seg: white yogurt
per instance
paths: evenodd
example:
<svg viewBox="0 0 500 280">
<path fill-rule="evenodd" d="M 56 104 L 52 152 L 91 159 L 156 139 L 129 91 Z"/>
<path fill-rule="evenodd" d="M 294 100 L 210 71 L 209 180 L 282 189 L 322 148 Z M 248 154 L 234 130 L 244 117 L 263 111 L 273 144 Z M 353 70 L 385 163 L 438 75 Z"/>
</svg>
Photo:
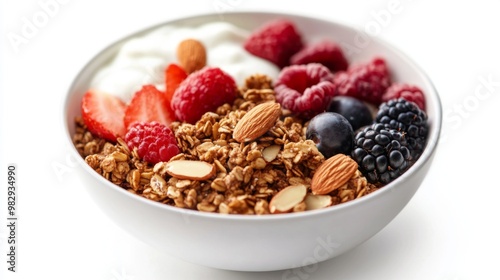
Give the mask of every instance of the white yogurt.
<svg viewBox="0 0 500 280">
<path fill-rule="evenodd" d="M 153 84 L 161 90 L 165 89 L 165 68 L 170 63 L 177 63 L 176 48 L 182 40 L 190 38 L 196 39 L 203 43 L 207 51 L 207 65 L 221 68 L 232 76 L 240 87 L 248 76 L 258 73 L 267 75 L 274 79 L 279 75 L 279 68 L 267 61 L 250 54 L 243 47 L 243 42 L 249 35 L 249 31 L 240 28 L 225 22 L 213 22 L 194 27 L 187 27 L 165 26 L 157 29 L 141 37 L 131 39 L 122 46 L 117 55 L 112 61 L 95 74 L 91 83 L 91 88 L 107 92 L 121 97 L 123 101 L 128 102 L 134 93 L 145 84 Z"/>
</svg>

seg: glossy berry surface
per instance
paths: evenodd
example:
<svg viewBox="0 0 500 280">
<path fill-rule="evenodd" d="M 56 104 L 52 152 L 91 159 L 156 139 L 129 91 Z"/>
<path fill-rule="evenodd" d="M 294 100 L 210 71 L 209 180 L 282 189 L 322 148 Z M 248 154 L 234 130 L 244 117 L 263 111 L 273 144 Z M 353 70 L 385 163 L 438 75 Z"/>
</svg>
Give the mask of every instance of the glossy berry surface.
<svg viewBox="0 0 500 280">
<path fill-rule="evenodd" d="M 273 21 L 268 22 L 251 33 L 244 43 L 244 48 L 249 52 L 254 55 L 267 60 L 282 68 L 289 65 L 290 57 L 303 48 L 303 44 L 301 35 L 292 21 L 284 19 L 278 19 Z"/>
<path fill-rule="evenodd" d="M 342 95 L 351 96 L 373 104 L 378 105 L 382 102 L 382 96 L 391 83 L 391 81 L 385 60 L 381 58 L 375 58 L 368 62 L 354 65 L 346 71 L 336 73 L 334 82 L 337 88 L 337 94 Z"/>
<path fill-rule="evenodd" d="M 148 162 L 154 164 L 160 162 L 169 160 L 180 152 L 174 134 L 170 128 L 165 125 L 155 122 L 146 123 L 142 122 L 136 122 L 130 126 L 125 136 L 125 140 L 130 150 L 136 148 L 139 157 Z"/>
<path fill-rule="evenodd" d="M 168 101 L 169 102 L 171 102 L 171 100 L 175 92 L 175 91 L 182 82 L 182 81 L 186 79 L 188 75 L 185 71 L 180 65 L 173 63 L 171 63 L 166 67 L 165 72 L 165 94 Z"/>
<path fill-rule="evenodd" d="M 383 124 L 385 127 L 396 130 L 404 134 L 408 143 L 408 146 L 411 152 L 412 161 L 416 161 L 423 151 L 425 145 L 428 132 L 427 114 L 419 108 L 416 104 L 402 98 L 398 99 L 393 99 L 380 105 L 376 118 L 376 122 Z"/>
<path fill-rule="evenodd" d="M 330 40 L 324 39 L 324 40 L 308 45 L 298 52 L 291 57 L 290 62 L 292 64 L 300 64 L 319 63 L 327 67 L 331 72 L 343 71 L 348 68 L 348 63 L 344 55 L 342 50 L 338 44 Z"/>
<path fill-rule="evenodd" d="M 141 89 L 134 94 L 125 111 L 125 116 L 122 118 L 126 129 L 132 124 L 136 122 L 151 122 L 155 121 L 163 124 L 168 125 L 175 120 L 175 117 L 165 93 L 159 90 L 153 85 L 144 85 Z"/>
<path fill-rule="evenodd" d="M 326 107 L 335 93 L 335 87 L 332 82 L 333 78 L 333 74 L 324 66 L 318 63 L 312 63 L 305 65 L 293 65 L 283 68 L 276 81 L 275 86 L 276 99 L 285 109 L 289 109 L 295 114 L 307 118 L 311 118 L 320 113 L 325 111 Z"/>
<path fill-rule="evenodd" d="M 353 97 L 347 96 L 335 96 L 328 105 L 327 110 L 329 112 L 335 112 L 340 114 L 348 120 L 351 125 L 353 130 L 355 131 L 364 126 L 372 124 L 373 120 L 372 114 L 370 110 L 367 105 L 363 102 Z"/>
<path fill-rule="evenodd" d="M 349 155 L 353 148 L 354 134 L 351 126 L 345 117 L 339 114 L 330 112 L 326 112 L 318 115 L 311 119 L 306 130 L 306 138 L 314 141 L 318 149 L 326 159 L 339 153 Z"/>
<path fill-rule="evenodd" d="M 214 111 L 220 106 L 226 103 L 231 103 L 236 99 L 237 87 L 235 80 L 227 73 L 216 67 L 206 67 L 198 71 L 194 72 L 181 82 L 175 91 L 171 102 L 171 106 L 174 111 L 177 120 L 187 122 L 193 124 L 200 119 L 203 114 L 210 111 Z"/>
<path fill-rule="evenodd" d="M 84 94 L 81 104 L 81 110 L 82 118 L 89 131 L 94 135 L 112 142 L 116 142 L 118 137 L 124 137 L 126 130 L 123 121 L 126 108 L 126 104 L 116 96 L 100 91 L 90 90 Z"/>
<path fill-rule="evenodd" d="M 387 128 L 382 124 L 376 124 L 368 127 L 357 133 L 354 140 L 355 144 L 352 154 L 352 158 L 358 163 L 359 169 L 366 177 L 368 181 L 375 184 L 377 183 L 386 184 L 397 178 L 405 172 L 411 164 L 411 157 L 404 134 L 396 130 Z"/>
</svg>

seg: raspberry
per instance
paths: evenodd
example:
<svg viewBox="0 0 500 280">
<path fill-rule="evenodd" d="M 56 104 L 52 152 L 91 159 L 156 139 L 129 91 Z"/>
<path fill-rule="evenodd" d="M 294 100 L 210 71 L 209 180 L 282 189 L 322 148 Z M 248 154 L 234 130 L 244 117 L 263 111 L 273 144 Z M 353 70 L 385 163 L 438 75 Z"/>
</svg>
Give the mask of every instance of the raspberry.
<svg viewBox="0 0 500 280">
<path fill-rule="evenodd" d="M 125 140 L 130 150 L 137 148 L 137 152 L 140 157 L 147 162 L 155 164 L 156 163 L 169 160 L 180 152 L 174 134 L 170 128 L 157 122 L 136 122 L 130 126 L 125 136 Z"/>
<path fill-rule="evenodd" d="M 334 42 L 329 40 L 323 40 L 311 45 L 307 46 L 303 49 L 291 57 L 290 61 L 291 65 L 296 64 L 321 63 L 328 68 L 332 72 L 343 71 L 347 69 L 348 63 L 343 53 L 341 48 Z"/>
<path fill-rule="evenodd" d="M 333 83 L 333 74 L 324 66 L 318 63 L 313 63 L 305 65 L 293 65 L 283 68 L 276 81 L 275 87 L 276 99 L 285 109 L 289 109 L 294 113 L 305 118 L 310 118 L 324 111 L 335 93 L 335 87 Z"/>
<path fill-rule="evenodd" d="M 401 83 L 396 84 L 392 84 L 386 91 L 382 96 L 382 102 L 386 102 L 392 99 L 403 98 L 408 101 L 414 102 L 421 110 L 425 111 L 425 98 L 423 93 L 421 89 L 414 85 L 407 84 Z"/>
<path fill-rule="evenodd" d="M 233 78 L 227 73 L 216 67 L 206 67 L 189 75 L 178 87 L 175 91 L 171 101 L 171 105 L 177 119 L 183 121 L 193 124 L 200 119 L 203 114 L 210 111 L 214 111 L 220 106 L 226 103 L 231 103 L 235 100 L 237 93 L 237 85 Z"/>
<path fill-rule="evenodd" d="M 289 65 L 289 61 L 292 55 L 302 49 L 303 45 L 301 36 L 292 22 L 284 19 L 279 19 L 267 23 L 251 33 L 244 43 L 244 47 L 247 51 L 256 56 L 267 60 L 282 68 Z"/>
<path fill-rule="evenodd" d="M 337 94 L 350 96 L 378 105 L 382 102 L 382 96 L 391 83 L 388 70 L 385 61 L 381 58 L 376 58 L 367 63 L 359 64 L 343 72 L 336 73 L 334 83 L 337 88 Z"/>
</svg>

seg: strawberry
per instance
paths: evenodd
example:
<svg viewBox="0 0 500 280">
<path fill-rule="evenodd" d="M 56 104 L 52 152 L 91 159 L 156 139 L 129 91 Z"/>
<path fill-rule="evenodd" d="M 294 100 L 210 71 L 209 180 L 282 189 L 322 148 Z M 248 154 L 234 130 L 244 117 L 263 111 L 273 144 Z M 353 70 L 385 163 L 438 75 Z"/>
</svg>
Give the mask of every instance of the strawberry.
<svg viewBox="0 0 500 280">
<path fill-rule="evenodd" d="M 281 68 L 289 65 L 289 61 L 292 55 L 293 55 L 303 48 L 303 44 L 301 36 L 292 22 L 284 19 L 279 19 L 269 22 L 252 32 L 248 38 L 244 41 L 244 47 L 247 51 L 256 56 L 272 62 Z"/>
<path fill-rule="evenodd" d="M 81 104 L 81 111 L 83 120 L 89 131 L 94 135 L 112 142 L 116 142 L 117 137 L 122 137 L 125 135 L 126 131 L 123 121 L 126 105 L 122 100 L 117 97 L 107 93 L 99 91 L 89 90 L 83 96 Z"/>
<path fill-rule="evenodd" d="M 140 90 L 135 93 L 125 111 L 125 115 L 123 119 L 125 129 L 135 122 L 150 122 L 154 121 L 168 126 L 172 122 L 174 121 L 174 113 L 170 107 L 170 103 L 164 93 L 160 91 L 153 85 L 144 85 Z"/>
<path fill-rule="evenodd" d="M 170 102 L 175 91 L 181 82 L 187 78 L 187 74 L 185 70 L 180 66 L 174 63 L 168 65 L 165 71 L 166 96 L 168 101 Z"/>
</svg>

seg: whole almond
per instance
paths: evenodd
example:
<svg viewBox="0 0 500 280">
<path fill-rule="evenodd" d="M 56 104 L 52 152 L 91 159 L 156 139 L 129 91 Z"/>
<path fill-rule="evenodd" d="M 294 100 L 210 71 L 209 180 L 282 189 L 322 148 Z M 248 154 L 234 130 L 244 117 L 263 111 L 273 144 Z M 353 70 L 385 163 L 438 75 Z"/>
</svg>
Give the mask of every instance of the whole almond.
<svg viewBox="0 0 500 280">
<path fill-rule="evenodd" d="M 245 114 L 242 118 L 236 125 L 233 132 L 233 138 L 240 143 L 252 141 L 261 136 L 274 126 L 279 117 L 281 113 L 281 107 L 279 103 L 273 102 L 266 102 L 256 106 Z"/>
<path fill-rule="evenodd" d="M 347 183 L 347 182 L 355 173 L 358 168 L 358 164 L 354 160 L 347 156 L 343 154 L 338 154 L 331 157 L 322 163 L 317 169 L 313 176 L 311 183 L 311 189 L 313 194 L 327 194 L 340 187 Z"/>
<path fill-rule="evenodd" d="M 204 46 L 200 41 L 193 39 L 187 39 L 181 42 L 180 42 L 177 48 L 177 58 L 181 67 L 189 74 L 195 71 L 202 69 L 206 65 L 207 57 L 206 50 Z"/>
</svg>

